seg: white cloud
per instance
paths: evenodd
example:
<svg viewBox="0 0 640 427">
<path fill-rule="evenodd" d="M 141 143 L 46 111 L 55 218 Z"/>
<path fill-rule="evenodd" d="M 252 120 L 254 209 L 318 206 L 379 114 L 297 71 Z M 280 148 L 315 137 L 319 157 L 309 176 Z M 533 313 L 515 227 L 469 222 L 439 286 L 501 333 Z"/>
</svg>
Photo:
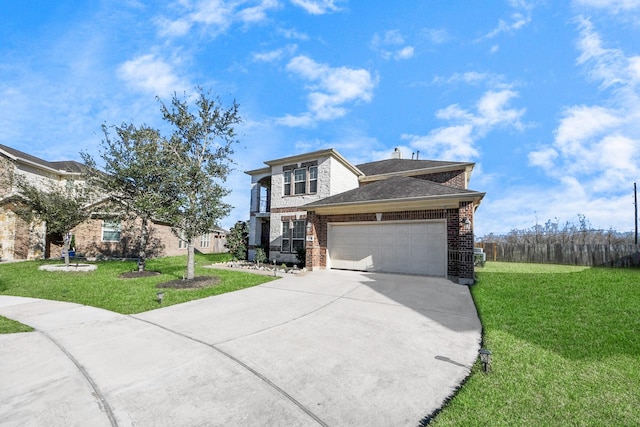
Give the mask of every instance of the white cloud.
<svg viewBox="0 0 640 427">
<path fill-rule="evenodd" d="M 423 158 L 436 159 L 459 160 L 467 160 L 476 158 L 479 154 L 474 146 L 473 127 L 471 124 L 463 124 L 435 129 L 428 134 L 423 136 L 406 134 L 401 135 L 401 139 L 409 141 L 410 148 L 419 149 Z"/>
<path fill-rule="evenodd" d="M 342 67 L 333 68 L 325 64 L 318 63 L 306 56 L 297 56 L 292 59 L 287 66 L 287 70 L 310 82 L 307 88 L 310 92 L 308 96 L 308 112 L 298 116 L 287 116 L 280 119 L 280 123 L 287 126 L 308 126 L 313 124 L 317 121 L 323 121 L 330 120 L 344 116 L 347 112 L 346 104 L 357 102 L 369 102 L 373 96 L 373 90 L 378 82 L 367 70 Z"/>
<path fill-rule="evenodd" d="M 475 85 L 485 84 L 484 85 L 496 88 L 509 88 L 511 85 L 504 83 L 505 79 L 502 75 L 491 73 L 486 73 L 475 71 L 468 71 L 470 72 L 456 73 L 448 77 L 436 76 L 433 80 L 434 84 L 447 85 L 451 85 L 461 83 Z"/>
<path fill-rule="evenodd" d="M 275 62 L 281 59 L 287 55 L 293 54 L 297 49 L 297 45 L 289 45 L 279 49 L 265 52 L 255 53 L 252 56 L 253 60 L 257 62 Z"/>
<path fill-rule="evenodd" d="M 394 58 L 395 59 L 400 60 L 409 59 L 414 56 L 414 48 L 410 46 L 406 46 L 395 53 Z"/>
<path fill-rule="evenodd" d="M 528 157 L 531 165 L 540 167 L 544 169 L 551 170 L 553 167 L 555 161 L 558 157 L 558 152 L 551 147 L 546 147 L 538 151 L 531 152 Z"/>
<path fill-rule="evenodd" d="M 531 23 L 533 6 L 530 2 L 522 0 L 509 0 L 509 6 L 513 9 L 515 9 L 510 15 L 508 20 L 500 19 L 497 27 L 476 41 L 479 41 L 485 39 L 492 39 L 503 33 L 511 34 L 521 29 Z M 497 48 L 493 45 L 492 51 Z"/>
<path fill-rule="evenodd" d="M 399 30 L 389 30 L 381 34 L 375 33 L 370 44 L 371 48 L 385 59 L 390 59 L 403 60 L 410 59 L 414 54 L 414 47 L 406 45 L 404 37 Z"/>
<path fill-rule="evenodd" d="M 337 5 L 345 0 L 290 0 L 292 4 L 293 4 L 302 8 L 309 14 L 318 15 L 336 12 L 342 9 Z"/>
<path fill-rule="evenodd" d="M 279 0 L 243 0 L 239 1 L 217 0 L 199 0 L 192 2 L 180 2 L 182 9 L 182 15 L 172 18 L 162 16 L 155 19 L 155 23 L 161 36 L 170 37 L 178 37 L 186 35 L 196 25 L 206 28 L 210 34 L 216 35 L 226 32 L 235 22 L 248 25 L 266 21 L 268 11 L 279 7 Z"/>
<path fill-rule="evenodd" d="M 267 17 L 267 13 L 270 9 L 274 9 L 278 7 L 278 0 L 261 0 L 257 5 L 250 7 L 245 8 L 238 11 L 237 16 L 240 21 L 246 24 L 259 22 L 264 21 Z"/>
<path fill-rule="evenodd" d="M 630 77 L 630 72 L 634 74 L 633 61 L 630 62 L 630 58 L 625 57 L 624 52 L 618 49 L 604 48 L 600 35 L 595 30 L 593 24 L 586 18 L 579 19 L 580 35 L 578 43 L 578 47 L 581 53 L 577 61 L 579 65 L 587 66 L 588 71 L 593 79 L 601 81 L 602 87 L 613 87 L 628 82 Z"/>
<path fill-rule="evenodd" d="M 163 97 L 169 96 L 175 92 L 181 92 L 187 89 L 189 85 L 182 81 L 175 73 L 172 66 L 161 59 L 152 54 L 146 54 L 125 62 L 117 70 L 118 77 L 133 87 L 156 96 Z"/>
<path fill-rule="evenodd" d="M 302 33 L 294 29 L 290 29 L 280 28 L 279 30 L 278 28 L 278 33 L 282 34 L 285 38 L 290 39 L 298 40 L 302 40 L 304 41 L 309 40 L 309 37 L 306 33 Z"/>
<path fill-rule="evenodd" d="M 630 11 L 636 9 L 640 9 L 640 0 L 574 0 L 575 5 L 602 9 L 606 9 L 613 13 L 618 13 L 622 11 Z"/>
<path fill-rule="evenodd" d="M 441 44 L 446 42 L 450 37 L 447 31 L 442 29 L 427 28 L 421 31 L 423 35 L 430 43 L 435 44 Z"/>
<path fill-rule="evenodd" d="M 462 108 L 456 104 L 448 106 L 436 112 L 436 116 L 438 119 L 454 122 L 450 125 L 436 129 L 424 136 L 405 134 L 401 139 L 408 140 L 411 147 L 421 150 L 425 157 L 450 160 L 462 160 L 467 161 L 478 157 L 479 153 L 476 147 L 476 142 L 484 137 L 493 130 L 500 127 L 523 128 L 520 120 L 524 113 L 525 109 L 514 109 L 509 106 L 510 101 L 518 95 L 514 90 L 506 89 L 502 90 L 489 90 L 477 101 L 475 111 L 470 111 Z"/>
<path fill-rule="evenodd" d="M 613 128 L 621 123 L 621 118 L 617 116 L 619 112 L 606 108 L 598 106 L 576 106 L 566 110 L 563 118 L 557 130 L 555 139 L 558 146 L 565 155 L 575 155 L 578 147 L 586 141 Z"/>
<path fill-rule="evenodd" d="M 592 79 L 600 83 L 601 92 L 604 96 L 600 105 L 577 105 L 566 108 L 555 132 L 553 142 L 529 154 L 530 163 L 543 169 L 550 177 L 558 179 L 565 183 L 574 181 L 589 189 L 591 198 L 616 199 L 628 192 L 630 183 L 640 177 L 640 96 L 638 92 L 638 55 L 627 55 L 620 49 L 607 48 L 600 35 L 589 20 L 580 17 L 578 21 L 579 39 L 577 44 L 579 51 L 578 62 Z"/>
</svg>

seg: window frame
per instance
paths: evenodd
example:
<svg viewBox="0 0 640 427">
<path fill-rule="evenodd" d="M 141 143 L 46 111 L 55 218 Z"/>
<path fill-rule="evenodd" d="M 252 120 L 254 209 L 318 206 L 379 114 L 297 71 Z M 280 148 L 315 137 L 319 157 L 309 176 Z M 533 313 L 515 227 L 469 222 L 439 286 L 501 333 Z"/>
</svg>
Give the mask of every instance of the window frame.
<svg viewBox="0 0 640 427">
<path fill-rule="evenodd" d="M 209 248 L 211 243 L 211 238 L 210 233 L 205 233 L 200 236 L 200 247 L 203 248 Z"/>
<path fill-rule="evenodd" d="M 286 170 L 288 171 L 284 171 L 284 195 L 291 195 L 291 170 Z"/>
<path fill-rule="evenodd" d="M 307 194 L 307 168 L 298 168 L 293 171 L 293 177 L 294 195 L 298 195 Z M 298 172 L 302 173 L 302 179 L 298 179 Z M 299 189 L 299 185 L 303 186 L 302 187 L 302 191 L 298 191 Z"/>
<path fill-rule="evenodd" d="M 290 226 L 291 221 L 282 221 L 282 233 L 281 252 L 290 253 L 291 249 L 291 224 Z"/>
<path fill-rule="evenodd" d="M 296 253 L 298 249 L 305 249 L 306 231 L 306 220 L 293 220 L 293 227 L 291 230 L 291 253 Z"/>
<path fill-rule="evenodd" d="M 121 241 L 122 225 L 120 219 L 102 219 L 102 229 L 101 236 L 102 242 L 111 242 L 113 243 Z M 117 238 L 114 237 L 110 238 L 105 238 L 105 233 L 114 233 L 114 236 L 117 235 Z M 108 228 L 107 224 L 111 225 Z"/>
<path fill-rule="evenodd" d="M 184 233 L 179 233 L 181 234 L 177 236 L 178 238 L 178 249 L 187 249 L 188 247 L 188 243 L 186 239 L 184 237 Z"/>
<path fill-rule="evenodd" d="M 314 194 L 317 193 L 318 175 L 318 166 L 310 166 L 308 169 L 308 184 L 309 182 L 308 189 L 310 194 Z"/>
</svg>

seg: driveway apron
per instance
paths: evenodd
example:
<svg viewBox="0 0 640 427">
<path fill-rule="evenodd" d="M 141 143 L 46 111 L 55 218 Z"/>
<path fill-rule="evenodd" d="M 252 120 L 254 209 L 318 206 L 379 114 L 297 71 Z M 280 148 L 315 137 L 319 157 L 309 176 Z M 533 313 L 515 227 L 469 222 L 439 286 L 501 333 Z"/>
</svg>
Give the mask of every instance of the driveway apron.
<svg viewBox="0 0 640 427">
<path fill-rule="evenodd" d="M 355 425 L 380 426 L 417 425 L 421 419 L 439 408 L 467 376 L 479 350 L 481 327 L 468 288 L 441 278 L 331 270 L 288 276 L 260 286 L 129 316 L 76 304 L 0 295 L 0 314 L 36 328 L 36 332 L 0 336 L 0 425 L 233 425 Z"/>
</svg>

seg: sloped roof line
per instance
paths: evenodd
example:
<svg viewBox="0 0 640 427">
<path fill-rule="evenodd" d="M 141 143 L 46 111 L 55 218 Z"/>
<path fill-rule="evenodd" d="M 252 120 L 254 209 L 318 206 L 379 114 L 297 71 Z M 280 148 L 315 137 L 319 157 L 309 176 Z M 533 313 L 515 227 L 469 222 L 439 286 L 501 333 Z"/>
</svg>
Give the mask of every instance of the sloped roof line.
<svg viewBox="0 0 640 427">
<path fill-rule="evenodd" d="M 5 145 L 0 144 L 0 152 L 2 152 L 13 160 L 17 160 L 54 171 L 58 173 L 70 173 L 72 174 L 81 173 L 84 165 L 76 161 L 70 160 L 50 162 Z"/>
<path fill-rule="evenodd" d="M 413 171 L 423 171 L 445 169 L 459 168 L 463 169 L 474 166 L 474 162 L 456 162 L 433 160 L 386 159 L 357 165 L 355 166 L 363 172 L 367 176 L 383 175 L 403 172 L 405 173 Z"/>
<path fill-rule="evenodd" d="M 414 199 L 427 198 L 476 197 L 484 198 L 484 193 L 471 190 L 457 188 L 444 185 L 425 180 L 407 177 L 396 176 L 375 182 L 304 205 L 305 208 L 320 207 L 349 204 L 371 203 L 394 200 L 409 200 Z"/>
</svg>

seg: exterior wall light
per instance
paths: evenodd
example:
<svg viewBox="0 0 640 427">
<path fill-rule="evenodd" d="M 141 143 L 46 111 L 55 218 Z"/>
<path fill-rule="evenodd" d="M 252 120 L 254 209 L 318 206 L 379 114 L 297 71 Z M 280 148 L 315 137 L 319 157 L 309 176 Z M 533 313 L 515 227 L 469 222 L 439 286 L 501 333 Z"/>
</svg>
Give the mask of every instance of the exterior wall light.
<svg viewBox="0 0 640 427">
<path fill-rule="evenodd" d="M 490 371 L 491 365 L 491 351 L 487 350 L 488 349 L 481 348 L 479 351 L 480 359 L 482 366 L 482 368 L 483 372 L 487 373 Z"/>
<path fill-rule="evenodd" d="M 468 217 L 464 217 L 462 221 L 463 226 L 465 231 L 469 231 L 471 228 L 471 222 L 469 218 Z"/>
</svg>

